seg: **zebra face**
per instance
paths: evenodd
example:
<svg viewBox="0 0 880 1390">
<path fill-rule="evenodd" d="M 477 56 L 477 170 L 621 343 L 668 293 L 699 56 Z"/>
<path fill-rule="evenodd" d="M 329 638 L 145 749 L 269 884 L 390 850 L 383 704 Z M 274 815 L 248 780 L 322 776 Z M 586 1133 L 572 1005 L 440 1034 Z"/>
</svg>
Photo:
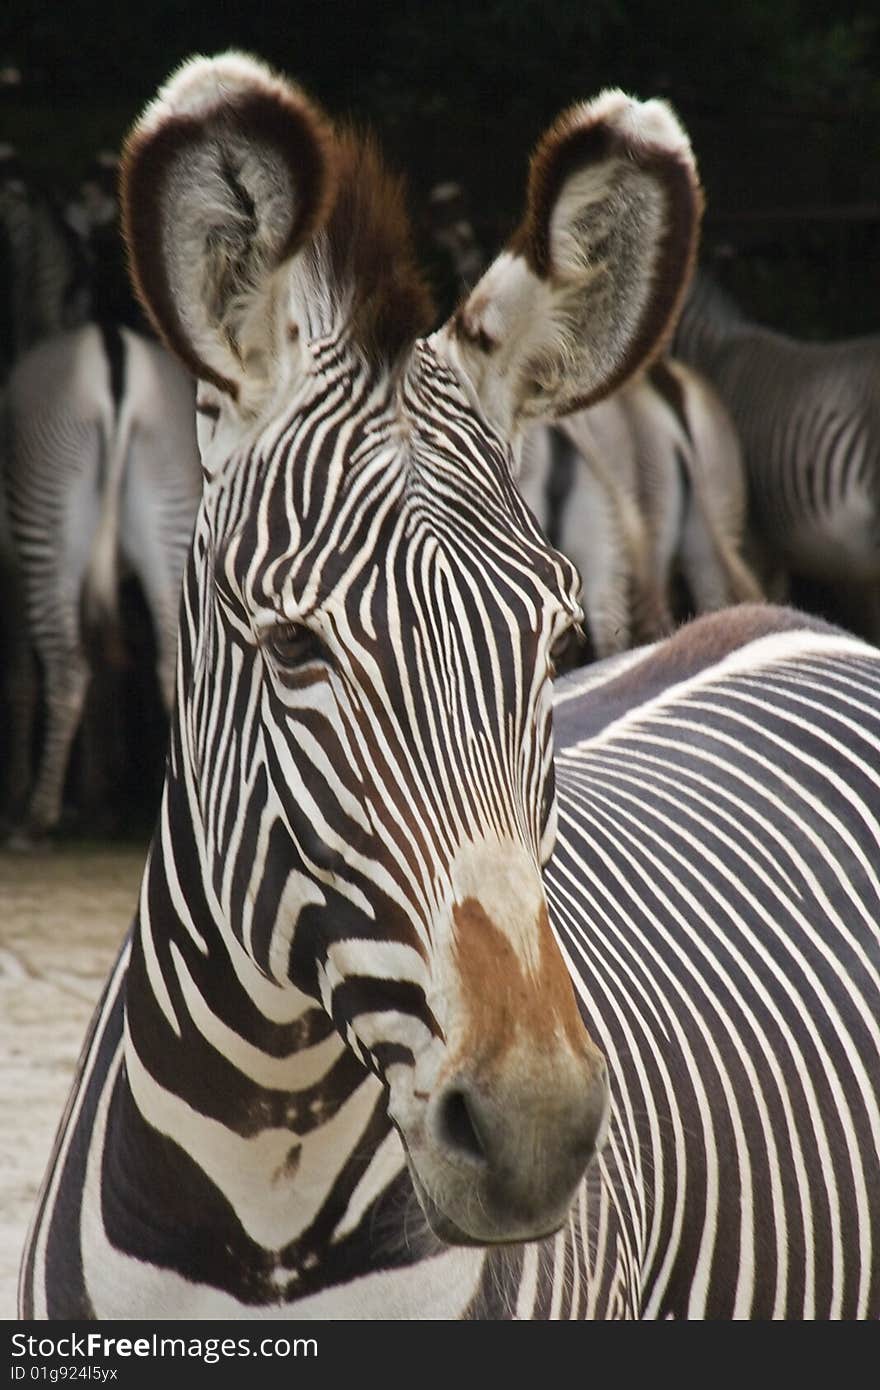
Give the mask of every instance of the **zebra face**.
<svg viewBox="0 0 880 1390">
<path fill-rule="evenodd" d="M 553 654 L 578 620 L 576 572 L 545 541 L 518 496 L 511 475 L 517 436 L 528 420 L 557 415 L 596 398 L 635 367 L 667 328 L 687 265 L 698 198 L 686 140 L 667 109 L 609 94 L 564 116 L 536 152 L 524 228 L 446 327 L 419 340 L 430 317 L 398 198 L 371 145 L 333 131 L 301 94 L 249 59 L 232 55 L 186 65 L 149 110 L 129 143 L 125 172 L 127 232 L 140 293 L 166 339 L 199 375 L 204 495 L 184 602 L 178 730 L 193 786 L 206 867 L 232 930 L 264 976 L 320 1000 L 359 1059 L 380 1077 L 423 1209 L 434 1233 L 451 1242 L 493 1242 L 537 1238 L 558 1227 L 603 1132 L 607 1103 L 604 1063 L 585 1030 L 548 916 L 540 868 L 552 849 L 555 823 L 551 730 Z"/>
<path fill-rule="evenodd" d="M 541 1233 L 563 1219 L 572 1190 L 595 1145 L 605 1106 L 604 1067 L 584 1030 L 549 923 L 541 876 L 555 829 L 551 723 L 552 659 L 578 619 L 578 574 L 545 541 L 514 489 L 510 449 L 469 404 L 458 380 L 423 343 L 385 392 L 378 392 L 372 371 L 351 366 L 340 391 L 327 393 L 325 382 L 233 468 L 251 470 L 258 482 L 228 536 L 229 482 L 209 446 L 205 468 L 218 479 L 205 504 L 213 553 L 215 638 L 190 674 L 189 709 L 207 706 L 216 676 L 216 649 L 234 650 L 253 708 L 250 739 L 232 763 L 239 783 L 257 789 L 253 812 L 266 827 L 264 850 L 247 869 L 251 952 L 264 973 L 320 999 L 352 1049 L 388 1086 L 389 1114 L 400 1131 L 434 1229 L 449 1239 L 494 1239 Z M 222 883 L 233 832 L 214 800 L 228 780 L 231 733 L 220 762 L 209 757 L 199 770 L 215 880 Z M 524 1087 L 532 1112 L 538 1095 L 544 1112 L 533 1120 L 529 1173 L 516 1160 Z M 555 1194 L 549 1214 L 538 1185 Z"/>
</svg>

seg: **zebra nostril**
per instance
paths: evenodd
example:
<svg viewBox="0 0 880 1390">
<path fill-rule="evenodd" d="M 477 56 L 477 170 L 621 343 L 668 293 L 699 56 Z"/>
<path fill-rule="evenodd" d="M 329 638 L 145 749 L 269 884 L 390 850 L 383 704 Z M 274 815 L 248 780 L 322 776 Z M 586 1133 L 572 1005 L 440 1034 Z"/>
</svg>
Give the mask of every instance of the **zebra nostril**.
<svg viewBox="0 0 880 1390">
<path fill-rule="evenodd" d="M 436 1115 L 437 1132 L 440 1139 L 451 1149 L 471 1159 L 486 1162 L 486 1150 L 477 1124 L 473 1106 L 464 1091 L 458 1088 L 452 1088 L 443 1096 Z"/>
</svg>

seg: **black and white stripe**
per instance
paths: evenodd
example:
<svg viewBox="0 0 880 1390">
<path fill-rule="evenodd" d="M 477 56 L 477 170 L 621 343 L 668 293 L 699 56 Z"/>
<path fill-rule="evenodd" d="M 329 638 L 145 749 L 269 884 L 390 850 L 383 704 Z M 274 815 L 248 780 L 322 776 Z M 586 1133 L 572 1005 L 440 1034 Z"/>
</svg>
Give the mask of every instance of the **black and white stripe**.
<svg viewBox="0 0 880 1390">
<path fill-rule="evenodd" d="M 874 1175 L 880 1135 L 876 1064 L 880 1049 L 880 880 L 877 869 L 880 799 L 876 762 L 880 666 L 872 652 L 841 636 L 785 632 L 768 636 L 634 708 L 610 705 L 607 724 L 557 757 L 561 831 L 550 872 L 551 898 L 593 1032 L 610 1062 L 618 1102 L 607 1153 L 618 1201 L 642 1253 L 632 1309 L 643 1316 L 796 1318 L 876 1316 L 879 1202 Z"/>
</svg>

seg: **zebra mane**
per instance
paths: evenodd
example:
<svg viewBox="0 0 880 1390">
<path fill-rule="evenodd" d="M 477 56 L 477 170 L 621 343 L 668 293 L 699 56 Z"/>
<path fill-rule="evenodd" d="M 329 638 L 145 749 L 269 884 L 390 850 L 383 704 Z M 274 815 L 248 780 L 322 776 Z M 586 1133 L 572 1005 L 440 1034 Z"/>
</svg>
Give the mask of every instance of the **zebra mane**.
<svg viewBox="0 0 880 1390">
<path fill-rule="evenodd" d="M 402 179 L 387 170 L 374 135 L 343 127 L 336 134 L 333 152 L 337 194 L 323 232 L 332 283 L 350 298 L 346 306 L 351 337 L 369 359 L 392 364 L 413 341 L 431 328 L 435 312 L 432 296 L 416 260 Z"/>
</svg>

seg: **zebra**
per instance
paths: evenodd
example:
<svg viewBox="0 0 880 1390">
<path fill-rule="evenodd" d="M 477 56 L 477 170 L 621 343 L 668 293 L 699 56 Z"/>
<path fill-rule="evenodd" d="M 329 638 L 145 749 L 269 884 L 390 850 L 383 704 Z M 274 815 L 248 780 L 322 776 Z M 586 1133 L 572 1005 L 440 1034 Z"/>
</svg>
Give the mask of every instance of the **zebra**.
<svg viewBox="0 0 880 1390">
<path fill-rule="evenodd" d="M 212 1318 L 877 1317 L 878 1156 L 880 653 L 850 635 L 790 610 L 750 604 L 700 618 L 652 648 L 553 681 L 553 667 L 580 622 L 577 571 L 545 538 L 513 483 L 518 433 L 535 417 L 557 418 L 611 390 L 655 352 L 677 311 L 694 250 L 702 198 L 688 139 L 668 106 L 608 91 L 561 114 L 533 153 L 523 223 L 466 300 L 438 330 L 413 261 L 400 192 L 370 140 L 333 124 L 298 88 L 247 54 L 191 59 L 169 79 L 129 136 L 124 163 L 126 234 L 141 296 L 159 328 L 195 373 L 204 488 L 183 588 L 177 679 L 165 788 L 135 917 L 94 1018 L 23 1254 L 19 1311 L 27 1318 Z"/>
<path fill-rule="evenodd" d="M 788 577 L 819 582 L 838 592 L 841 617 L 873 642 L 880 638 L 880 336 L 830 342 L 802 342 L 749 320 L 707 271 L 696 274 L 675 334 L 674 352 L 709 376 L 730 411 L 743 443 L 755 533 L 762 546 L 761 558 L 767 585 L 777 597 L 785 595 Z"/>
<path fill-rule="evenodd" d="M 652 543 L 652 560 L 657 582 L 667 594 L 672 590 L 676 566 L 686 586 L 691 610 L 701 614 L 736 603 L 760 601 L 764 593 L 744 553 L 750 542 L 746 529 L 746 483 L 740 442 L 732 420 L 707 378 L 674 358 L 667 355 L 623 391 L 639 464 L 639 497 Z"/>
<path fill-rule="evenodd" d="M 51 197 L 30 177 L 15 146 L 0 142 L 0 385 L 5 382 L 16 360 L 43 339 L 86 322 L 91 306 L 86 263 L 81 244 Z M 8 516 L 3 473 L 8 447 L 5 390 L 0 395 L 0 645 L 0 693 L 3 717 L 3 781 L 0 808 L 10 808 L 25 784 L 30 752 L 23 739 L 28 724 L 27 713 L 36 695 L 28 633 L 22 620 L 23 594 Z"/>
<path fill-rule="evenodd" d="M 658 583 L 651 564 L 652 541 L 638 495 L 638 465 L 631 428 L 621 401 L 623 389 L 556 426 L 540 426 L 528 430 L 521 447 L 517 477 L 519 491 L 544 530 L 550 543 L 562 550 L 577 568 L 582 582 L 579 599 L 584 615 L 585 642 L 580 656 L 600 660 L 670 632 L 673 625 L 664 583 Z"/>
<path fill-rule="evenodd" d="M 186 373 L 159 345 L 127 329 L 93 323 L 46 339 L 19 358 L 7 383 L 5 484 L 17 577 L 23 597 L 26 638 L 16 644 L 17 659 L 6 678 L 12 728 L 8 749 L 7 794 L 15 821 L 21 821 L 25 841 L 44 835 L 58 824 L 63 786 L 72 741 L 83 713 L 91 670 L 85 642 L 90 631 L 114 632 L 121 561 L 138 577 L 153 621 L 160 692 L 167 708 L 173 703 L 179 591 L 200 490 L 200 471 L 194 418 L 194 386 Z M 37 689 L 26 653 L 32 648 L 41 668 L 46 714 L 36 775 L 31 787 L 31 746 Z"/>
<path fill-rule="evenodd" d="M 520 490 L 555 545 L 560 546 L 579 568 L 583 582 L 582 599 L 592 652 L 601 659 L 671 632 L 683 606 L 696 614 L 763 598 L 761 587 L 743 554 L 746 502 L 744 473 L 738 439 L 727 412 L 705 378 L 668 356 L 620 387 L 611 397 L 572 415 L 558 427 L 532 430 L 524 444 L 518 477 Z M 684 601 L 677 601 L 676 582 L 679 573 L 688 591 Z"/>
</svg>

